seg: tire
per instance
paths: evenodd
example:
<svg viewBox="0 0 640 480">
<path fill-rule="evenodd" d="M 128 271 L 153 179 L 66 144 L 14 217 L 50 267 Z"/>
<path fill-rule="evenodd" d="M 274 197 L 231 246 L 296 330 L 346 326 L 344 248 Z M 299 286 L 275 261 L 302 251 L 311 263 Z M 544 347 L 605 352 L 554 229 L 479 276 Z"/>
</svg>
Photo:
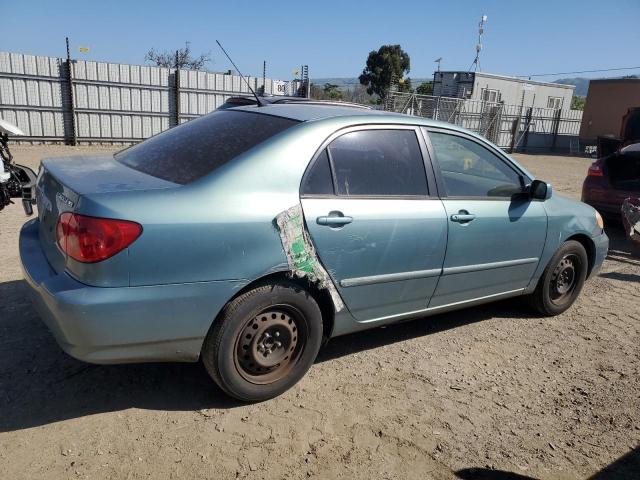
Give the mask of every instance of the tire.
<svg viewBox="0 0 640 480">
<path fill-rule="evenodd" d="M 296 384 L 307 372 L 317 356 L 323 337 L 323 325 L 321 311 L 311 294 L 292 282 L 281 281 L 258 286 L 229 302 L 214 323 L 204 341 L 201 357 L 206 369 L 215 382 L 230 396 L 245 402 L 258 402 L 278 396 Z"/>
<path fill-rule="evenodd" d="M 529 300 L 531 305 L 544 316 L 555 316 L 569 309 L 580 293 L 586 278 L 588 266 L 588 257 L 583 245 L 576 241 L 570 240 L 562 245 L 552 257 L 539 280 L 534 293 L 530 295 Z"/>
</svg>

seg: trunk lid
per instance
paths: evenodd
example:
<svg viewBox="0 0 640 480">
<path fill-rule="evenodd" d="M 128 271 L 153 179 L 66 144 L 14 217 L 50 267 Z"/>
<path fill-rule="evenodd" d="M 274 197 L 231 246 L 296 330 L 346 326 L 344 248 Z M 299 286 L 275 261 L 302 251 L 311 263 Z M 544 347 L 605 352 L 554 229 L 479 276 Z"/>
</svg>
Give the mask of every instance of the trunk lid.
<svg viewBox="0 0 640 480">
<path fill-rule="evenodd" d="M 77 156 L 43 160 L 39 171 L 36 188 L 36 201 L 38 209 L 40 243 L 50 266 L 58 273 L 64 271 L 67 265 L 67 258 L 57 245 L 56 236 L 56 227 L 59 215 L 65 212 L 76 212 L 91 215 L 91 212 L 82 212 L 82 197 L 92 194 L 115 194 L 137 190 L 150 190 L 177 187 L 174 183 L 154 177 L 132 169 L 114 160 L 112 154 L 103 156 Z"/>
</svg>

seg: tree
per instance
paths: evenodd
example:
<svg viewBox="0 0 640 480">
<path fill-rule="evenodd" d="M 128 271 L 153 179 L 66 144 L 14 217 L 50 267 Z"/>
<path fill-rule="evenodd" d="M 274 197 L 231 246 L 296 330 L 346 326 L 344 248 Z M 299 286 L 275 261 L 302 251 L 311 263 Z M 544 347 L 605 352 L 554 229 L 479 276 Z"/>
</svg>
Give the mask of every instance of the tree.
<svg viewBox="0 0 640 480">
<path fill-rule="evenodd" d="M 577 95 L 574 95 L 572 98 L 571 105 L 571 109 L 578 110 L 584 110 L 585 102 L 585 97 Z"/>
<path fill-rule="evenodd" d="M 431 81 L 427 81 L 422 83 L 416 88 L 416 93 L 422 95 L 432 95 L 433 93 L 433 82 Z"/>
<path fill-rule="evenodd" d="M 367 93 L 372 94 L 377 94 L 381 99 L 385 99 L 392 82 L 404 79 L 404 75 L 410 71 L 410 59 L 408 54 L 401 49 L 400 45 L 384 45 L 377 51 L 371 51 L 368 56 L 365 67 L 359 78 L 360 83 L 367 87 Z"/>
<path fill-rule="evenodd" d="M 343 96 L 342 92 L 339 90 L 338 85 L 333 84 L 329 83 L 325 83 L 323 90 L 324 95 L 327 99 L 336 100 L 342 100 Z"/>
<path fill-rule="evenodd" d="M 172 68 L 183 68 L 195 70 L 199 70 L 203 69 L 205 65 L 211 61 L 211 54 L 208 52 L 197 57 L 192 56 L 190 46 L 190 42 L 185 42 L 185 47 L 172 52 L 170 51 L 158 52 L 152 47 L 145 56 L 145 61 L 149 61 L 159 67 Z"/>
</svg>

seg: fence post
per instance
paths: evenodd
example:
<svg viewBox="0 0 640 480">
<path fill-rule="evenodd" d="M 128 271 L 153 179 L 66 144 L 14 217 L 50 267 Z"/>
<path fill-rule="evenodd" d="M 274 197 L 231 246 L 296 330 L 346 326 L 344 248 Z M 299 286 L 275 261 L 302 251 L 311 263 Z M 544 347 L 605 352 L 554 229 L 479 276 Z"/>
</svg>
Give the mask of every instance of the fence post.
<svg viewBox="0 0 640 480">
<path fill-rule="evenodd" d="M 168 111 L 169 123 L 169 128 L 179 125 L 180 102 L 179 87 L 179 69 L 176 68 L 169 72 L 169 85 L 168 89 L 169 95 L 169 107 Z"/>
<path fill-rule="evenodd" d="M 63 102 L 63 120 L 65 140 L 65 144 L 74 146 L 77 145 L 76 126 L 75 105 L 73 91 L 73 80 L 72 61 L 70 55 L 69 39 L 66 36 L 66 45 L 67 57 L 65 62 L 63 62 L 64 66 L 64 80 L 61 84 L 62 90 L 61 94 Z"/>
<path fill-rule="evenodd" d="M 526 152 L 528 144 L 528 140 L 530 127 L 532 120 L 532 113 L 533 107 L 529 107 L 527 110 L 525 124 L 525 131 L 523 140 L 522 151 Z"/>
<path fill-rule="evenodd" d="M 181 108 L 180 101 L 180 68 L 178 67 L 175 72 L 175 87 L 174 85 L 175 91 L 175 122 L 176 126 L 180 124 L 180 106 Z"/>
<path fill-rule="evenodd" d="M 554 115 L 552 130 L 553 135 L 552 139 L 552 143 L 551 150 L 553 153 L 556 149 L 556 145 L 560 122 L 562 111 L 561 109 L 558 109 Z"/>
<path fill-rule="evenodd" d="M 173 86 L 170 82 L 170 101 L 172 100 L 173 112 L 171 110 L 171 105 L 169 109 L 169 127 L 178 126 L 180 123 L 180 69 L 178 61 L 180 52 L 176 51 L 175 56 L 175 66 L 173 74 Z M 174 98 L 171 98 L 172 94 Z"/>
<path fill-rule="evenodd" d="M 438 120 L 439 112 L 440 99 L 441 97 L 439 96 L 437 97 L 436 98 L 436 102 L 434 114 L 433 119 Z"/>
</svg>

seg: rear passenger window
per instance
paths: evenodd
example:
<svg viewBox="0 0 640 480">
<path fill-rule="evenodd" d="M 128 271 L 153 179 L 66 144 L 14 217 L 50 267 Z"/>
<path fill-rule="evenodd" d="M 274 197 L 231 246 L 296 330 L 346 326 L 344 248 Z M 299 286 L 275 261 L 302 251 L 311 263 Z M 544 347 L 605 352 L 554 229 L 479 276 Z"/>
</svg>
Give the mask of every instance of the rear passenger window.
<svg viewBox="0 0 640 480">
<path fill-rule="evenodd" d="M 321 154 L 317 157 L 310 170 L 305 176 L 301 190 L 302 194 L 311 195 L 334 195 L 334 190 L 328 156 L 326 150 L 323 150 Z"/>
<path fill-rule="evenodd" d="M 375 129 L 348 133 L 336 139 L 329 145 L 328 150 L 336 181 L 335 189 L 338 195 L 353 196 L 387 196 L 428 195 L 428 190 L 424 164 L 416 134 L 413 130 L 393 130 Z"/>
</svg>

